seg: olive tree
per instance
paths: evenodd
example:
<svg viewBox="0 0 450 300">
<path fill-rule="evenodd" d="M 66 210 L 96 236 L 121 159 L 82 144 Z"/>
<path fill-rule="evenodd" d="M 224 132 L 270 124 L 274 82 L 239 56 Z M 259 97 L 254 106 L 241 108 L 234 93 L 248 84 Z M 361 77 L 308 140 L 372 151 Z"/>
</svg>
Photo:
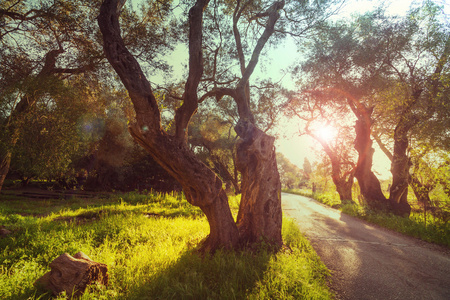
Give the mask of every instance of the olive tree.
<svg viewBox="0 0 450 300">
<path fill-rule="evenodd" d="M 277 169 L 274 139 L 258 127 L 254 111 L 255 100 L 251 91 L 250 81 L 267 42 L 277 36 L 281 37 L 291 30 L 299 36 L 318 20 L 314 16 L 323 15 L 323 3 L 304 1 L 297 2 L 273 1 L 217 1 L 199 0 L 194 2 L 186 14 L 187 19 L 188 69 L 182 95 L 174 116 L 174 130 L 168 133 L 161 125 L 162 117 L 154 91 L 137 60 L 127 48 L 122 38 L 119 17 L 125 1 L 105 0 L 102 4 L 98 21 L 103 37 L 105 55 L 128 91 L 136 113 L 136 120 L 130 124 L 129 130 L 134 139 L 148 151 L 156 161 L 174 177 L 182 186 L 187 199 L 192 204 L 200 207 L 205 214 L 210 225 L 210 234 L 201 247 L 203 251 L 213 251 L 219 248 L 231 248 L 263 241 L 278 247 L 282 245 L 281 230 L 282 213 L 281 208 L 280 177 Z M 234 129 L 238 137 L 236 144 L 236 168 L 241 174 L 241 184 L 242 198 L 236 224 L 231 214 L 223 184 L 219 177 L 198 158 L 188 145 L 188 129 L 193 116 L 199 108 L 199 104 L 210 99 L 221 101 L 225 96 L 233 99 L 239 117 Z"/>
</svg>

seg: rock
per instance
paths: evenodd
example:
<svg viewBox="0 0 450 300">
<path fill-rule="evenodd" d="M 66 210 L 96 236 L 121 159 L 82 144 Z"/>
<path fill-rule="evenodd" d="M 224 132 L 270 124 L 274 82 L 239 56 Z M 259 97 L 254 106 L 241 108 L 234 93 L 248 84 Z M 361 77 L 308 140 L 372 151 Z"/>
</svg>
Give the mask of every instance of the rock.
<svg viewBox="0 0 450 300">
<path fill-rule="evenodd" d="M 2 226 L 0 226 L 0 237 L 5 237 L 11 234 L 12 232 L 9 230 L 8 230 Z"/>
<path fill-rule="evenodd" d="M 96 282 L 104 285 L 108 284 L 107 266 L 104 264 L 92 261 L 87 255 L 82 252 L 79 252 L 72 257 L 71 255 L 64 253 L 50 263 L 51 271 L 45 274 L 35 282 L 35 286 L 40 286 L 52 292 L 56 296 L 64 291 L 68 297 L 77 297 L 83 294 L 87 286 Z"/>
</svg>

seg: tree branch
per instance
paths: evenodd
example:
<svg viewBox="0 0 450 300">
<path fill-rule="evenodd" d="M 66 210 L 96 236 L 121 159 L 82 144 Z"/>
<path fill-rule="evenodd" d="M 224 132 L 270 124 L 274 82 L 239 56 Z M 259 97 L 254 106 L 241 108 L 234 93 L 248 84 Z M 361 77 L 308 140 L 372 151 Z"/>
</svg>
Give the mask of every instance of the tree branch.
<svg viewBox="0 0 450 300">
<path fill-rule="evenodd" d="M 372 132 L 372 135 L 374 139 L 377 143 L 381 150 L 383 151 L 390 161 L 394 160 L 393 159 L 393 155 L 386 146 L 381 140 L 381 138 L 377 132 Z"/>
<path fill-rule="evenodd" d="M 235 89 L 227 88 L 214 88 L 214 89 L 206 93 L 199 99 L 198 103 L 202 103 L 203 101 L 209 97 L 214 97 L 215 95 L 216 100 L 219 101 L 225 96 L 227 95 L 230 96 L 235 99 L 236 97 L 236 91 Z"/>
<path fill-rule="evenodd" d="M 176 131 L 175 136 L 186 143 L 187 141 L 187 127 L 192 116 L 196 112 L 198 105 L 198 98 L 197 91 L 200 80 L 203 73 L 202 39 L 202 33 L 203 11 L 209 3 L 209 0 L 197 0 L 196 4 L 190 9 L 189 14 L 189 73 L 187 81 L 185 85 L 184 103 L 182 105 L 176 112 L 175 119 Z"/>
<path fill-rule="evenodd" d="M 241 75 L 243 75 L 245 71 L 245 56 L 244 56 L 242 43 L 239 31 L 237 25 L 243 10 L 245 9 L 245 5 L 242 7 L 240 7 L 242 1 L 238 0 L 237 1 L 236 6 L 233 15 L 233 32 L 235 40 L 239 63 L 240 65 Z"/>
<path fill-rule="evenodd" d="M 276 21 L 280 18 L 279 10 L 284 7 L 284 1 L 280 1 L 274 3 L 267 11 L 269 18 L 267 24 L 263 33 L 259 39 L 253 52 L 250 60 L 245 70 L 242 78 L 239 85 L 243 86 L 247 83 L 255 68 L 258 62 L 260 54 L 263 48 L 270 37 L 273 34 Z"/>
<path fill-rule="evenodd" d="M 101 6 L 98 18 L 99 26 L 103 36 L 104 46 L 104 51 L 108 60 L 119 76 L 129 93 L 131 99 L 134 105 L 139 124 L 143 129 L 151 131 L 155 134 L 159 134 L 162 130 L 160 124 L 161 119 L 158 106 L 150 84 L 146 78 L 136 59 L 132 55 L 126 47 L 120 34 L 119 15 L 119 9 L 124 5 L 124 0 L 105 0 Z"/>
</svg>

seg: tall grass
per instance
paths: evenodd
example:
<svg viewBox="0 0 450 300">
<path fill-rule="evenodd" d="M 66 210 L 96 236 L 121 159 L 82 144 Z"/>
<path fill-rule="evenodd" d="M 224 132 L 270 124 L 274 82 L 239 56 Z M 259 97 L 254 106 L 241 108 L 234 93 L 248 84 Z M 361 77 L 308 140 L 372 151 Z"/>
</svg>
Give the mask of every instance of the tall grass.
<svg viewBox="0 0 450 300">
<path fill-rule="evenodd" d="M 182 195 L 175 194 L 169 195 L 154 193 L 143 194 L 129 193 L 115 196 L 99 205 L 82 206 L 77 208 L 65 207 L 56 212 L 52 208 L 46 216 L 20 215 L 4 201 L 2 206 L 7 213 L 0 212 L 0 223 L 13 233 L 0 239 L 0 299 L 51 299 L 50 294 L 33 286 L 33 282 L 49 270 L 48 264 L 62 253 L 75 254 L 81 250 L 95 261 L 108 264 L 109 286 L 92 285 L 81 298 L 86 299 L 329 299 L 333 297 L 326 286 L 327 271 L 309 244 L 292 221 L 283 219 L 283 236 L 287 246 L 275 255 L 262 246 L 258 251 L 220 251 L 213 256 L 200 257 L 195 250 L 199 243 L 209 233 L 209 226 L 201 211 L 189 205 Z M 237 210 L 239 199 L 235 197 L 230 199 L 231 209 Z"/>
</svg>

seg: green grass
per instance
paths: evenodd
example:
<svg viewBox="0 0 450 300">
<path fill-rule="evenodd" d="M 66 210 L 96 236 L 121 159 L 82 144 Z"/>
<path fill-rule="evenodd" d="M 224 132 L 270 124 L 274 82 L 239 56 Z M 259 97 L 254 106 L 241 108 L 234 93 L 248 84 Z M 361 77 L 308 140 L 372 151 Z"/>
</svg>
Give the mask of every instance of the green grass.
<svg viewBox="0 0 450 300">
<path fill-rule="evenodd" d="M 347 204 L 342 206 L 341 210 L 345 213 L 360 218 L 369 222 L 407 235 L 421 239 L 425 241 L 450 247 L 450 224 L 440 221 L 429 216 L 426 223 L 422 213 L 415 212 L 411 212 L 409 218 L 401 217 L 391 214 L 375 212 L 356 204 Z"/>
<path fill-rule="evenodd" d="M 426 223 L 423 213 L 413 211 L 408 218 L 373 211 L 364 206 L 357 204 L 342 204 L 338 196 L 334 193 L 313 193 L 309 190 L 283 190 L 286 192 L 313 198 L 320 202 L 335 208 L 339 208 L 342 212 L 395 231 L 433 243 L 439 244 L 445 246 L 450 247 L 450 223 L 428 216 Z"/>
<path fill-rule="evenodd" d="M 196 253 L 196 247 L 209 233 L 209 225 L 200 210 L 191 206 L 181 195 L 147 194 L 130 193 L 116 195 L 106 199 L 98 199 L 98 203 L 92 205 L 91 200 L 67 200 L 70 205 L 64 205 L 63 200 L 55 200 L 58 211 L 48 204 L 48 211 L 35 206 L 36 202 L 22 203 L 28 208 L 27 215 L 19 214 L 20 206 L 12 200 L 1 202 L 0 224 L 12 231 L 11 235 L 0 239 L 0 299 L 51 299 L 49 294 L 33 286 L 33 282 L 49 270 L 48 264 L 61 254 L 66 252 L 72 255 L 81 251 L 97 261 L 108 265 L 109 283 L 107 287 L 91 285 L 81 299 L 331 299 L 332 295 L 326 285 L 328 272 L 308 242 L 300 233 L 296 225 L 291 220 L 283 219 L 283 235 L 286 246 L 275 255 L 262 246 L 258 251 L 243 251 L 239 252 L 219 251 L 215 255 L 202 258 Z M 237 211 L 239 198 L 233 197 L 230 202 L 233 212 Z"/>
</svg>

